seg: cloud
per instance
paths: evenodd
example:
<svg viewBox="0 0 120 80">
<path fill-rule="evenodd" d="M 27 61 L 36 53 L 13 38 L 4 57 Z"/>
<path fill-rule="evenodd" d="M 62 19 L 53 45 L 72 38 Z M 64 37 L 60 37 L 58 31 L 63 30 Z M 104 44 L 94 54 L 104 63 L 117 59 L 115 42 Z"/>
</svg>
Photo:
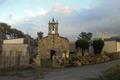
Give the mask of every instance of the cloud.
<svg viewBox="0 0 120 80">
<path fill-rule="evenodd" d="M 100 6 L 99 6 L 95 8 L 90 9 L 86 9 L 82 10 L 82 13 L 81 11 L 77 11 L 73 13 L 73 14 L 68 17 L 63 18 L 63 23 L 65 23 L 61 26 L 63 26 L 67 29 L 62 28 L 64 29 L 60 28 L 62 29 L 60 30 L 64 30 L 64 33 L 66 32 L 67 36 L 69 36 L 69 38 L 73 40 L 74 40 L 75 34 L 78 35 L 80 32 L 85 31 L 91 32 L 95 34 L 93 35 L 97 36 L 97 33 L 99 33 L 99 36 L 102 32 L 106 32 L 111 35 L 111 36 L 115 34 L 116 35 L 120 35 L 120 14 L 119 16 L 120 10 L 120 1 L 116 0 L 104 0 L 106 1 L 101 1 L 101 2 Z M 73 36 L 72 39 L 70 36 Z M 63 32 L 63 31 L 60 31 L 62 32 Z M 66 24 L 68 25 L 65 25 Z"/>
<path fill-rule="evenodd" d="M 34 21 L 34 17 L 35 18 L 43 17 L 47 15 L 48 11 L 44 10 L 43 8 L 39 8 L 39 9 L 35 11 L 28 9 L 24 10 L 24 14 L 23 12 L 24 16 L 22 15 L 11 14 L 6 17 L 8 17 L 7 22 L 8 23 L 13 26 L 15 27 L 17 24 L 27 24 L 31 22 L 33 19 Z"/>
<path fill-rule="evenodd" d="M 48 11 L 43 9 L 44 8 L 39 8 L 37 15 L 39 16 L 43 16 L 47 15 Z"/>
<path fill-rule="evenodd" d="M 1 20 L 3 18 L 1 17 L 0 17 Z"/>
<path fill-rule="evenodd" d="M 27 16 L 35 17 L 37 15 L 31 10 L 24 10 L 25 14 L 29 15 Z"/>
<path fill-rule="evenodd" d="M 21 16 L 17 16 L 12 14 L 10 15 L 9 15 L 8 19 L 9 17 L 9 21 L 6 23 L 10 23 L 9 24 L 13 26 L 11 27 L 16 27 L 16 24 L 22 23 L 26 23 L 30 20 L 28 18 Z"/>
<path fill-rule="evenodd" d="M 120 10 L 120 4 L 119 6 L 120 1 L 116 0 L 110 0 L 112 1 L 107 0 L 103 1 L 102 5 L 99 7 L 95 9 L 89 10 L 91 11 L 86 11 L 83 17 L 85 18 L 82 20 L 88 24 L 84 24 L 89 27 L 85 29 L 87 29 L 94 32 L 96 31 L 97 32 L 107 32 L 111 34 L 120 34 L 119 29 L 120 31 L 120 21 L 119 23 L 120 19 L 120 14 L 119 16 Z M 88 13 L 90 14 L 87 14 Z"/>
<path fill-rule="evenodd" d="M 72 8 L 68 6 L 64 6 L 63 4 L 57 3 L 53 6 L 53 11 L 57 13 L 69 14 L 74 10 Z"/>
<path fill-rule="evenodd" d="M 24 13 L 30 17 L 43 16 L 47 15 L 48 11 L 47 11 L 42 8 L 41 8 L 37 10 L 36 11 L 28 9 L 23 11 L 26 12 Z"/>
<path fill-rule="evenodd" d="M 94 8 L 89 8 L 89 7 L 82 9 L 82 11 L 77 10 L 77 12 L 75 9 L 68 6 L 65 6 L 59 3 L 57 3 L 53 6 L 51 11 L 46 11 L 46 10 L 41 8 L 36 10 L 36 11 L 29 9 L 24 10 L 24 12 L 27 16 L 22 17 L 20 16 L 15 16 L 11 15 L 11 21 L 15 23 L 16 28 L 19 28 L 25 32 L 29 31 L 27 32 L 33 36 L 31 37 L 36 37 L 37 35 L 35 34 L 39 31 L 43 31 L 46 36 L 48 31 L 48 26 L 47 24 L 52 17 L 55 16 L 55 17 L 59 22 L 59 29 L 60 35 L 67 37 L 71 40 L 75 40 L 80 32 L 85 31 L 89 31 L 95 34 L 105 32 L 112 34 L 120 34 L 120 14 L 119 16 L 120 10 L 120 4 L 119 6 L 120 1 L 116 0 L 104 0 L 103 2 L 102 0 L 100 6 L 98 6 Z"/>
</svg>

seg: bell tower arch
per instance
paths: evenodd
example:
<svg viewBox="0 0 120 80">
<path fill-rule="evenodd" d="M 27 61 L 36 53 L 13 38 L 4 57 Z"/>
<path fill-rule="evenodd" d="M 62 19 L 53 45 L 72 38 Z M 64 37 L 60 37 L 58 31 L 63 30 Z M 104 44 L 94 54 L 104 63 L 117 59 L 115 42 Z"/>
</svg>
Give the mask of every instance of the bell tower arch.
<svg viewBox="0 0 120 80">
<path fill-rule="evenodd" d="M 54 20 L 54 19 L 53 17 L 52 21 L 49 21 L 48 26 L 48 30 L 49 30 L 48 34 L 58 34 L 58 22 Z"/>
</svg>

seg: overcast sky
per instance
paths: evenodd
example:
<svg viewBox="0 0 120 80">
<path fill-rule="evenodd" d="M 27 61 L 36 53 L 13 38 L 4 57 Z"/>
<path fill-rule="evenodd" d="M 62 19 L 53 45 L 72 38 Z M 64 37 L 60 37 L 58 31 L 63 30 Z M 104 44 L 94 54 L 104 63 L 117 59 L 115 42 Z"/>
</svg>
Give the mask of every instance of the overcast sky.
<svg viewBox="0 0 120 80">
<path fill-rule="evenodd" d="M 37 35 L 36 33 L 39 31 L 45 32 L 44 33 L 46 36 L 48 32 L 48 21 L 52 19 L 52 17 L 59 21 L 59 31 L 60 35 L 67 37 L 72 40 L 76 39 L 78 34 L 81 32 L 85 31 L 94 33 L 94 35 L 97 35 L 103 32 L 105 32 L 111 35 L 115 35 L 113 34 L 119 35 L 120 33 L 120 1 L 118 0 L 0 0 L 0 22 L 4 22 L 9 24 L 16 28 L 21 30 L 29 34 L 33 37 L 36 37 Z"/>
</svg>

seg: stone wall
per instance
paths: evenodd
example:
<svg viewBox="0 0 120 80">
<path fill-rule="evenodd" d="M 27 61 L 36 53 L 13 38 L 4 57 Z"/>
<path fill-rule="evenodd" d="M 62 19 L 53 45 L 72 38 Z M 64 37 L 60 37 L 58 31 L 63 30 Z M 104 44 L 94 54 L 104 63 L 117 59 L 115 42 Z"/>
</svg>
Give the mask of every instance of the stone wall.
<svg viewBox="0 0 120 80">
<path fill-rule="evenodd" d="M 2 47 L 1 62 L 1 66 L 0 67 L 8 67 L 19 66 L 28 65 L 29 63 L 29 58 L 28 45 L 26 44 L 3 44 Z"/>
<path fill-rule="evenodd" d="M 117 42 L 115 41 L 105 41 L 104 48 L 103 47 L 103 52 L 112 53 L 117 52 Z"/>
<path fill-rule="evenodd" d="M 3 44 L 24 44 L 24 38 L 17 38 L 19 39 L 15 39 L 3 40 Z"/>
<path fill-rule="evenodd" d="M 50 35 L 40 40 L 39 41 L 39 45 L 38 43 L 39 49 L 39 53 L 42 59 L 43 58 L 49 58 L 50 56 L 50 50 L 54 50 L 58 53 L 55 54 L 58 56 L 63 56 L 64 52 L 66 56 L 69 57 L 69 41 L 65 38 L 61 37 L 58 35 Z"/>
<path fill-rule="evenodd" d="M 120 52 L 120 42 L 117 42 L 117 52 Z"/>
<path fill-rule="evenodd" d="M 37 62 L 36 63 L 40 65 L 40 61 L 37 60 L 46 59 L 50 59 L 51 55 L 51 50 L 54 50 L 56 52 L 55 55 L 56 57 L 63 58 L 64 59 L 69 58 L 69 40 L 66 38 L 62 37 L 58 35 L 48 35 L 48 36 L 43 38 L 39 40 L 38 45 L 38 55 L 36 60 Z"/>
</svg>

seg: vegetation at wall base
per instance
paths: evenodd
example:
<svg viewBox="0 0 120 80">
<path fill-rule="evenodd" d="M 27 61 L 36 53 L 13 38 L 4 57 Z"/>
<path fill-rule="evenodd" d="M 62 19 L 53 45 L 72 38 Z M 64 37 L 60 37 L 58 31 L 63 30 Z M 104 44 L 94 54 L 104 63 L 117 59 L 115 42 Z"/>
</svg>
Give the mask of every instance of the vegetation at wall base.
<svg viewBox="0 0 120 80">
<path fill-rule="evenodd" d="M 0 76 L 10 76 L 17 75 L 21 75 L 21 73 L 25 71 L 25 72 L 30 71 L 34 71 L 35 69 L 31 66 L 18 66 L 20 67 L 17 66 L 15 67 L 11 67 L 1 68 L 0 71 Z"/>
<path fill-rule="evenodd" d="M 81 56 L 74 56 L 76 55 L 72 56 L 71 55 L 70 62 L 69 64 L 71 64 L 71 66 L 79 66 L 84 65 L 97 64 L 106 62 L 117 59 L 120 59 L 120 53 L 111 53 L 109 54 L 103 54 L 93 55 L 95 54 L 91 55 L 92 54 Z"/>
</svg>

